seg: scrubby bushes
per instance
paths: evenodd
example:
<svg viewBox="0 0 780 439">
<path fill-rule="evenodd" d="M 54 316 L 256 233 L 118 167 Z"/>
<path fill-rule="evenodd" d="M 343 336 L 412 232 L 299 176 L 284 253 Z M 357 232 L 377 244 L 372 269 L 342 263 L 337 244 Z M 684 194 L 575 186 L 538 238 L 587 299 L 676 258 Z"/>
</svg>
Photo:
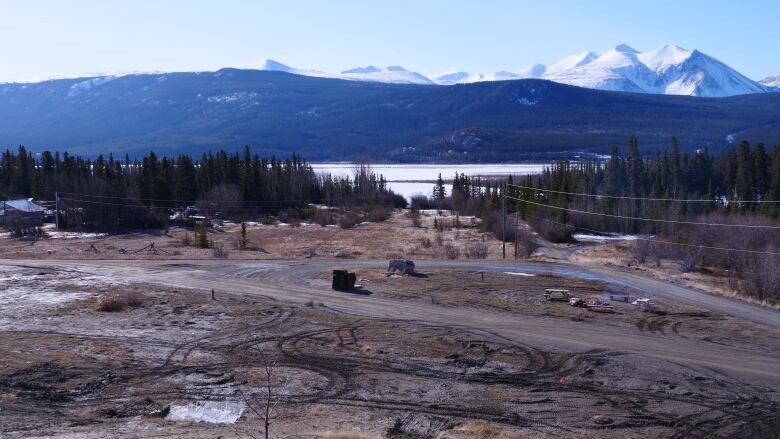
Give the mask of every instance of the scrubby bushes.
<svg viewBox="0 0 780 439">
<path fill-rule="evenodd" d="M 555 243 L 565 243 L 573 241 L 573 235 L 575 230 L 573 226 L 559 224 L 551 220 L 539 217 L 536 217 L 531 220 L 530 225 L 537 234 L 547 241 Z"/>
<path fill-rule="evenodd" d="M 488 255 L 489 249 L 487 245 L 483 243 L 478 242 L 476 243 L 471 243 L 466 245 L 465 250 L 465 255 L 467 259 L 486 259 Z"/>
<path fill-rule="evenodd" d="M 444 259 L 453 260 L 457 260 L 460 256 L 460 249 L 453 245 L 448 243 L 441 247 L 441 254 Z"/>
<path fill-rule="evenodd" d="M 517 246 L 516 252 L 518 257 L 523 258 L 529 258 L 539 247 L 533 234 L 528 228 L 522 227 L 517 230 L 516 242 Z"/>
<path fill-rule="evenodd" d="M 361 218 L 356 212 L 352 211 L 347 211 L 339 216 L 338 221 L 338 226 L 344 229 L 352 228 L 361 222 Z"/>
<path fill-rule="evenodd" d="M 137 307 L 143 305 L 143 295 L 136 293 L 131 293 L 123 294 L 116 292 L 112 292 L 101 295 L 98 299 L 95 306 L 95 310 L 103 312 L 118 312 L 122 311 L 129 306 L 130 307 Z"/>
<path fill-rule="evenodd" d="M 216 258 L 226 258 L 229 256 L 229 252 L 225 248 L 224 243 L 220 242 L 213 242 L 211 247 L 212 251 L 212 255 Z"/>
</svg>

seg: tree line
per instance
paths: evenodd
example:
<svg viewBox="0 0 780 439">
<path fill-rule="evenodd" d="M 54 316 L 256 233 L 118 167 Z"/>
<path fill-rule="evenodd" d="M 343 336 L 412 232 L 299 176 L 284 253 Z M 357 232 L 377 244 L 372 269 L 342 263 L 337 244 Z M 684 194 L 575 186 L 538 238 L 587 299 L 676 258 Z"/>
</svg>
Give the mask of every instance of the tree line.
<svg viewBox="0 0 780 439">
<path fill-rule="evenodd" d="M 121 160 L 101 155 L 93 159 L 56 152 L 45 151 L 36 156 L 21 145 L 17 151 L 6 150 L 0 158 L 0 199 L 30 197 L 41 200 L 55 200 L 55 195 L 60 194 L 60 206 L 65 213 L 61 221 L 65 227 L 96 230 L 119 231 L 128 229 L 162 227 L 173 209 L 193 205 L 204 211 L 244 217 L 285 212 L 299 214 L 311 203 L 340 207 L 369 209 L 373 206 L 405 206 L 405 199 L 389 191 L 383 177 L 374 173 L 367 166 L 357 166 L 352 177 L 318 173 L 296 153 L 287 158 L 261 157 L 245 147 L 242 153 L 230 154 L 223 150 L 202 155 L 199 159 L 183 154 L 171 158 L 158 156 L 153 152 L 133 161 L 126 156 Z"/>
<path fill-rule="evenodd" d="M 582 163 L 558 162 L 537 176 L 527 177 L 517 186 L 508 185 L 507 194 L 514 201 L 510 208 L 542 235 L 551 241 L 569 241 L 574 232 L 640 234 L 645 237 L 635 242 L 633 252 L 639 262 L 653 261 L 659 266 L 662 260 L 675 261 L 683 271 L 707 269 L 717 270 L 726 275 L 732 288 L 762 300 L 777 301 L 780 296 L 780 221 L 780 145 L 775 145 L 770 151 L 761 143 L 751 146 L 746 140 L 716 156 L 705 149 L 689 154 L 680 152 L 677 142 L 673 138 L 669 150 L 650 157 L 641 155 L 636 137 L 631 137 L 624 155 L 614 146 L 608 160 L 602 163 L 587 161 Z"/>
<path fill-rule="evenodd" d="M 534 238 L 521 223 L 526 222 L 540 237 L 553 242 L 572 242 L 575 232 L 596 234 L 609 233 L 642 235 L 631 248 L 638 262 L 674 261 L 684 271 L 715 269 L 727 276 L 731 287 L 753 297 L 777 301 L 780 297 L 780 215 L 780 145 L 769 148 L 760 143 L 753 146 L 745 141 L 714 156 L 705 148 L 692 153 L 681 152 L 676 139 L 672 138 L 668 150 L 647 157 L 640 152 L 638 138 L 631 136 L 624 153 L 614 146 L 607 160 L 559 161 L 545 169 L 541 174 L 488 180 L 456 173 L 450 194 L 445 194 L 443 182 L 438 180 L 431 197 L 414 197 L 412 202 L 421 208 L 450 208 L 463 215 L 480 215 L 482 228 L 499 239 L 514 241 L 527 248 L 519 253 L 531 254 L 535 248 Z M 506 194 L 509 230 L 504 234 L 501 213 L 503 196 Z"/>
</svg>

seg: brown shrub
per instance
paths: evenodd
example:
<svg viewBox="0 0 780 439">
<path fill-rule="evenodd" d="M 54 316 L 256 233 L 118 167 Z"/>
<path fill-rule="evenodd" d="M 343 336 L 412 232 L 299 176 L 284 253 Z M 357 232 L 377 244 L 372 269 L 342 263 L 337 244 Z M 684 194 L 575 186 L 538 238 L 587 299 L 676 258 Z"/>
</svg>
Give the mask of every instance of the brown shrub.
<svg viewBox="0 0 780 439">
<path fill-rule="evenodd" d="M 519 228 L 516 233 L 517 233 L 516 239 L 517 247 L 517 256 L 521 258 L 528 258 L 537 250 L 539 246 L 530 230 L 523 228 Z"/>
<path fill-rule="evenodd" d="M 443 258 L 450 260 L 454 260 L 460 258 L 460 249 L 452 244 L 447 244 L 442 247 L 442 254 Z"/>
<path fill-rule="evenodd" d="M 361 222 L 360 216 L 356 213 L 352 211 L 347 211 L 339 217 L 338 222 L 339 227 L 346 229 L 353 227 Z"/>
<path fill-rule="evenodd" d="M 214 257 L 219 258 L 227 258 L 229 255 L 229 251 L 225 249 L 224 243 L 220 242 L 213 242 L 212 247 L 212 253 Z"/>
<path fill-rule="evenodd" d="M 486 259 L 488 254 L 489 249 L 487 245 L 483 243 L 472 243 L 465 246 L 465 255 L 467 259 Z"/>
<path fill-rule="evenodd" d="M 128 305 L 127 299 L 118 293 L 107 293 L 102 296 L 97 300 L 96 305 L 96 310 L 103 312 L 119 312 L 125 309 Z"/>
<path fill-rule="evenodd" d="M 116 292 L 111 292 L 105 294 L 98 298 L 95 307 L 96 311 L 107 312 L 119 312 L 128 307 L 137 307 L 143 305 L 144 297 L 142 294 L 135 292 L 124 294 Z"/>
<path fill-rule="evenodd" d="M 384 221 L 388 219 L 392 216 L 393 209 L 388 207 L 376 206 L 366 213 L 366 221 L 376 222 L 380 222 Z"/>
<path fill-rule="evenodd" d="M 441 431 L 437 437 L 437 439 L 523 439 L 523 436 L 513 432 L 505 430 L 501 428 L 480 422 L 466 422 L 449 429 Z"/>
<path fill-rule="evenodd" d="M 312 220 L 316 223 L 323 227 L 327 225 L 333 225 L 337 223 L 336 215 L 329 210 L 325 209 L 316 209 L 313 215 Z"/>
</svg>

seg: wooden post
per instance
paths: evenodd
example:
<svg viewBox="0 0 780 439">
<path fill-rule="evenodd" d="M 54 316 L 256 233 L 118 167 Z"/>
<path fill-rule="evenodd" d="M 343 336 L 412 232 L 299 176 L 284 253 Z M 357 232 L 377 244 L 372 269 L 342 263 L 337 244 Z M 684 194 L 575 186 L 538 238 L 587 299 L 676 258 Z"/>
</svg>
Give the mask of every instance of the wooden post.
<svg viewBox="0 0 780 439">
<path fill-rule="evenodd" d="M 60 230 L 59 211 L 59 202 L 60 198 L 59 196 L 59 192 L 55 192 L 55 226 L 56 230 Z"/>
<path fill-rule="evenodd" d="M 506 207 L 506 186 L 505 182 L 502 186 L 502 258 L 506 260 L 506 212 L 507 214 Z"/>
<path fill-rule="evenodd" d="M 215 300 L 215 290 L 213 289 L 211 289 L 211 300 Z"/>
</svg>

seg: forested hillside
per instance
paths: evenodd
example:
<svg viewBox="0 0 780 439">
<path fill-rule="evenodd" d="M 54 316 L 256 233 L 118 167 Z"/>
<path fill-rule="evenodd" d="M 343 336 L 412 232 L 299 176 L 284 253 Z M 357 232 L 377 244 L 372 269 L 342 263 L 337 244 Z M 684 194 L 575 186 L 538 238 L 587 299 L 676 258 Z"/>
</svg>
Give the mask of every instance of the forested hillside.
<svg viewBox="0 0 780 439">
<path fill-rule="evenodd" d="M 541 80 L 521 80 L 446 86 L 429 86 L 373 83 L 309 77 L 279 72 L 227 69 L 216 72 L 155 74 L 56 80 L 30 84 L 0 84 L 0 147 L 13 148 L 24 143 L 31 151 L 67 151 L 94 158 L 107 151 L 138 158 L 153 150 L 160 156 L 174 157 L 183 152 L 199 154 L 219 148 L 238 153 L 247 144 L 260 154 L 286 156 L 296 151 L 315 161 L 367 158 L 376 161 L 425 162 L 494 162 L 556 157 L 574 152 L 609 153 L 609 146 L 622 144 L 629 135 L 641 137 L 645 153 L 666 149 L 669 137 L 678 136 L 681 150 L 690 151 L 706 147 L 716 152 L 743 138 L 775 143 L 780 139 L 780 94 L 769 93 L 717 99 L 608 92 L 568 86 Z"/>
</svg>

